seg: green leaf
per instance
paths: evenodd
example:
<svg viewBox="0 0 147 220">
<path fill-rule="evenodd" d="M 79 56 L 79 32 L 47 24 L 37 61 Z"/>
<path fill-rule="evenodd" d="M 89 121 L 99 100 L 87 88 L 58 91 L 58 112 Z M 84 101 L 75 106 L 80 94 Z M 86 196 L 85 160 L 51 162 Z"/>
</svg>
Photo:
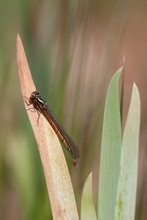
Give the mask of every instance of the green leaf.
<svg viewBox="0 0 147 220">
<path fill-rule="evenodd" d="M 117 196 L 117 202 L 115 214 L 115 219 L 118 220 L 134 220 L 135 212 L 136 194 L 137 182 L 138 160 L 138 153 L 139 139 L 140 117 L 140 99 L 138 90 L 135 84 L 134 83 L 130 106 L 124 132 L 122 144 L 121 163 L 121 171 L 120 175 L 118 191 Z"/>
<path fill-rule="evenodd" d="M 82 195 L 81 212 L 81 220 L 88 220 L 90 219 L 95 220 L 97 219 L 94 205 L 93 201 L 92 186 L 92 175 L 91 172 L 87 179 L 85 183 Z"/>
<path fill-rule="evenodd" d="M 105 107 L 104 118 L 102 138 L 101 152 L 100 163 L 99 188 L 98 195 L 98 219 L 101 220 L 112 220 L 114 219 L 115 207 L 118 183 L 120 171 L 120 164 L 121 142 L 121 130 L 120 111 L 119 107 L 118 86 L 118 82 L 122 69 L 122 68 L 116 72 L 111 81 L 108 89 Z"/>
</svg>

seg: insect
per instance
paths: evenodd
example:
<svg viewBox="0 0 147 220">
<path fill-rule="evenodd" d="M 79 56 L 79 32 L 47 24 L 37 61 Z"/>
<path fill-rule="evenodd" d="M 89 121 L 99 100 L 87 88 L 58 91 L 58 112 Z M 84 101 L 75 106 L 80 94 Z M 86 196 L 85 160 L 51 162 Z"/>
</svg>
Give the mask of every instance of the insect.
<svg viewBox="0 0 147 220">
<path fill-rule="evenodd" d="M 39 92 L 37 91 L 33 91 L 29 99 L 27 98 L 29 102 L 27 105 L 33 105 L 33 108 L 37 110 L 39 115 L 38 117 L 37 124 L 41 113 L 45 117 L 56 133 L 66 149 L 69 153 L 71 157 L 73 164 L 73 165 L 77 167 L 78 165 L 77 160 L 79 157 L 79 151 L 75 144 L 70 137 L 66 131 L 59 122 L 48 106 L 46 101 L 44 101 L 41 97 Z"/>
</svg>

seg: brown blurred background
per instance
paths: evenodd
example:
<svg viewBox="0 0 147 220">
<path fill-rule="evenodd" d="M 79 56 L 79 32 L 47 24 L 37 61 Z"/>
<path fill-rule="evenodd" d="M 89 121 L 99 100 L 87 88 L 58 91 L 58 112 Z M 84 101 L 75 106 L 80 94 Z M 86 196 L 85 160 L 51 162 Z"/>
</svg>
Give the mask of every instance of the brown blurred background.
<svg viewBox="0 0 147 220">
<path fill-rule="evenodd" d="M 147 219 L 147 123 L 146 117 L 147 107 L 147 100 L 146 96 L 147 86 L 147 0 L 114 1 L 102 1 L 98 0 L 84 1 L 72 0 L 39 1 L 19 0 L 7 1 L 1 0 L 0 5 L 0 126 L 0 219 L 7 220 L 28 219 L 52 219 L 49 208 L 49 201 L 39 156 L 35 140 L 22 101 L 17 71 L 16 58 L 16 34 L 19 33 L 23 42 L 32 74 L 38 90 L 41 92 L 43 98 L 48 101 L 48 104 L 77 144 L 80 149 L 81 154 L 78 169 L 73 168 L 69 155 L 65 152 L 68 163 L 77 202 L 78 210 L 80 210 L 80 201 L 81 193 L 85 180 L 90 172 L 93 171 L 93 190 L 95 198 L 95 204 L 97 207 L 97 190 L 99 166 L 99 157 L 105 97 L 110 80 L 115 71 L 122 66 L 124 66 L 122 79 L 123 85 L 122 128 L 124 125 L 129 105 L 132 86 L 134 82 L 137 84 L 141 98 L 141 118 L 140 141 L 138 176 L 138 184 L 136 214 L 136 220 L 142 220 Z"/>
</svg>

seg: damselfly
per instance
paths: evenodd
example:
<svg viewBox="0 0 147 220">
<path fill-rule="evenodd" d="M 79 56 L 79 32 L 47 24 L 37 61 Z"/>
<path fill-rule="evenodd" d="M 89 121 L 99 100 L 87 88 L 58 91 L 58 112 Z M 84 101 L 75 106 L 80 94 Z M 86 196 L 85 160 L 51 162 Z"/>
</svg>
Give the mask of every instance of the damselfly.
<svg viewBox="0 0 147 220">
<path fill-rule="evenodd" d="M 30 105 L 32 104 L 34 108 L 35 109 L 39 112 L 38 121 L 39 119 L 40 114 L 44 114 L 43 115 L 47 120 L 50 124 L 67 150 L 70 153 L 72 160 L 74 166 L 78 166 L 77 160 L 79 156 L 79 151 L 75 144 L 72 140 L 68 134 L 59 122 L 48 106 L 46 101 L 44 101 L 41 97 L 39 92 L 37 91 L 33 91 L 29 99 L 29 103 L 26 104 Z"/>
</svg>

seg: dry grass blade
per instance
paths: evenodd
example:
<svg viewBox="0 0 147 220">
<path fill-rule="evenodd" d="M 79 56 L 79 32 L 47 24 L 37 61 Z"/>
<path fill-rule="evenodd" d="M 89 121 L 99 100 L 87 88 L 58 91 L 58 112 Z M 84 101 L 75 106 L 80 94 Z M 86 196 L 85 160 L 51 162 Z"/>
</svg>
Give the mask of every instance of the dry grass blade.
<svg viewBox="0 0 147 220">
<path fill-rule="evenodd" d="M 72 186 L 68 170 L 66 163 L 60 143 L 55 133 L 45 118 L 41 115 L 39 119 L 39 125 L 37 125 L 37 120 L 38 116 L 37 112 L 27 111 L 37 143 L 46 181 L 47 187 L 51 205 L 53 217 L 55 219 L 75 219 L 73 220 L 79 219 L 78 217 L 76 205 Z M 18 34 L 17 39 L 17 60 L 20 83 L 22 95 L 29 98 L 32 92 L 36 90 L 31 74 L 27 61 L 23 46 L 20 38 Z M 28 109 L 28 107 L 24 101 L 26 109 Z"/>
</svg>

